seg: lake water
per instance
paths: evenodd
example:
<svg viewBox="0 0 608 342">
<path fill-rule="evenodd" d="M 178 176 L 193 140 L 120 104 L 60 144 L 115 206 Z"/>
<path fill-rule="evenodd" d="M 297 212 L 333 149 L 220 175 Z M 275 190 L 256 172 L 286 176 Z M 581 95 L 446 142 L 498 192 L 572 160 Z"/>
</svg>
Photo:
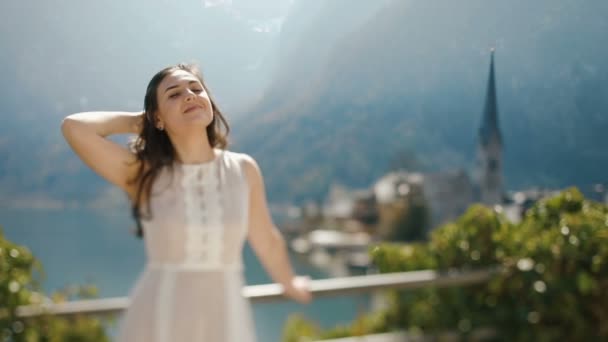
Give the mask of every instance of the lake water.
<svg viewBox="0 0 608 342">
<path fill-rule="evenodd" d="M 126 296 L 144 266 L 145 260 L 143 241 L 135 238 L 130 232 L 134 224 L 126 211 L 103 213 L 90 210 L 33 210 L 0 208 L 0 224 L 6 237 L 13 242 L 27 246 L 42 263 L 46 274 L 43 285 L 47 293 L 70 284 L 94 283 L 99 289 L 101 297 Z M 366 296 L 338 296 L 336 297 L 315 299 L 310 305 L 302 305 L 289 301 L 253 304 L 257 335 L 260 342 L 280 341 L 283 326 L 290 314 L 299 313 L 316 321 L 324 328 L 350 322 L 359 314 L 368 310 L 369 302 Z M 270 279 L 247 245 L 244 251 L 245 275 L 248 285 L 269 283 Z M 309 275 L 314 279 L 327 278 L 327 275 L 291 254 L 292 264 L 298 274 Z"/>
</svg>

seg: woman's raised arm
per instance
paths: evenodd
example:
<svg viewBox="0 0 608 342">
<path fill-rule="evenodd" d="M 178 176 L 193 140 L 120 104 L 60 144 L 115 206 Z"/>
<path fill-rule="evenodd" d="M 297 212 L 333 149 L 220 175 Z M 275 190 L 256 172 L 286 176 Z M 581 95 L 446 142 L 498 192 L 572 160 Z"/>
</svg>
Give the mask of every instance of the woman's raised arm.
<svg viewBox="0 0 608 342">
<path fill-rule="evenodd" d="M 114 134 L 126 134 L 131 133 L 138 134 L 141 128 L 144 117 L 142 112 L 83 112 L 67 116 L 63 121 L 61 126 L 62 132 L 66 140 L 83 162 L 98 174 L 109 182 L 118 186 L 124 190 L 133 198 L 135 193 L 133 185 L 129 184 L 129 180 L 134 176 L 137 170 L 136 156 L 126 147 L 105 138 Z"/>
</svg>

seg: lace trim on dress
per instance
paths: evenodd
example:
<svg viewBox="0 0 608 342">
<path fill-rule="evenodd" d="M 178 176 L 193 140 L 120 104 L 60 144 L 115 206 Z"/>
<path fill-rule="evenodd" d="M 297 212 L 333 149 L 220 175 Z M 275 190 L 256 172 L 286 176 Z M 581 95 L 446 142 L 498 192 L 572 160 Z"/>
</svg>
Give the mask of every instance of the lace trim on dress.
<svg viewBox="0 0 608 342">
<path fill-rule="evenodd" d="M 185 196 L 186 228 L 187 238 L 185 247 L 186 253 L 186 264 L 212 266 L 221 267 L 221 263 L 223 232 L 221 194 L 219 188 L 217 163 L 211 162 L 197 165 L 182 165 L 183 176 L 182 181 Z"/>
</svg>

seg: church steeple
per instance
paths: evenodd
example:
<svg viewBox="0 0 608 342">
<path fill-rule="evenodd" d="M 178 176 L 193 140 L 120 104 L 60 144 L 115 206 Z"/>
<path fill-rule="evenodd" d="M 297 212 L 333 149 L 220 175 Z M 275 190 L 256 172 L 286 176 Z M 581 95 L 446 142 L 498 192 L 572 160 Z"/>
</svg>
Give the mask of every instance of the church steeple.
<svg viewBox="0 0 608 342">
<path fill-rule="evenodd" d="M 502 138 L 499 128 L 497 98 L 494 64 L 494 49 L 491 50 L 491 60 L 482 120 L 479 130 L 479 138 L 475 178 L 478 198 L 476 199 L 484 204 L 491 205 L 502 203 L 503 195 L 502 156 Z"/>
<path fill-rule="evenodd" d="M 479 137 L 481 145 L 486 145 L 490 143 L 491 140 L 495 139 L 498 143 L 502 144 L 502 139 L 499 128 L 498 117 L 498 111 L 495 80 L 494 61 L 494 48 L 491 51 L 491 58 L 489 74 L 487 86 L 485 102 L 482 122 L 479 131 Z"/>
</svg>

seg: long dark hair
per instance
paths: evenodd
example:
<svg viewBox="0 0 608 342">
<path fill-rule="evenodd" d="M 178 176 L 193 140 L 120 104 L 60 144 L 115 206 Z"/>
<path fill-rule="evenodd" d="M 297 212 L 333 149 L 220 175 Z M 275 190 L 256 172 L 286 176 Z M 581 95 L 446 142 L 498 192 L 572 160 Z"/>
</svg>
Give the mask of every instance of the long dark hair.
<svg viewBox="0 0 608 342">
<path fill-rule="evenodd" d="M 230 129 L 226 120 L 212 98 L 200 72 L 196 65 L 190 64 L 177 64 L 163 69 L 153 76 L 148 85 L 144 100 L 144 108 L 145 116 L 141 132 L 131 144 L 131 148 L 136 155 L 139 168 L 134 178 L 130 180 L 130 184 L 136 184 L 136 197 L 132 202 L 132 215 L 136 222 L 136 236 L 143 237 L 142 219 L 148 219 L 152 216 L 149 200 L 151 193 L 152 186 L 163 167 L 172 167 L 176 158 L 176 152 L 166 131 L 157 129 L 155 117 L 158 107 L 157 91 L 160 84 L 166 76 L 177 70 L 182 70 L 190 73 L 198 79 L 209 95 L 213 113 L 213 120 L 206 128 L 207 137 L 212 148 L 218 148 L 225 149 L 228 144 L 227 137 Z M 145 215 L 142 209 L 142 204 L 146 207 Z"/>
</svg>

